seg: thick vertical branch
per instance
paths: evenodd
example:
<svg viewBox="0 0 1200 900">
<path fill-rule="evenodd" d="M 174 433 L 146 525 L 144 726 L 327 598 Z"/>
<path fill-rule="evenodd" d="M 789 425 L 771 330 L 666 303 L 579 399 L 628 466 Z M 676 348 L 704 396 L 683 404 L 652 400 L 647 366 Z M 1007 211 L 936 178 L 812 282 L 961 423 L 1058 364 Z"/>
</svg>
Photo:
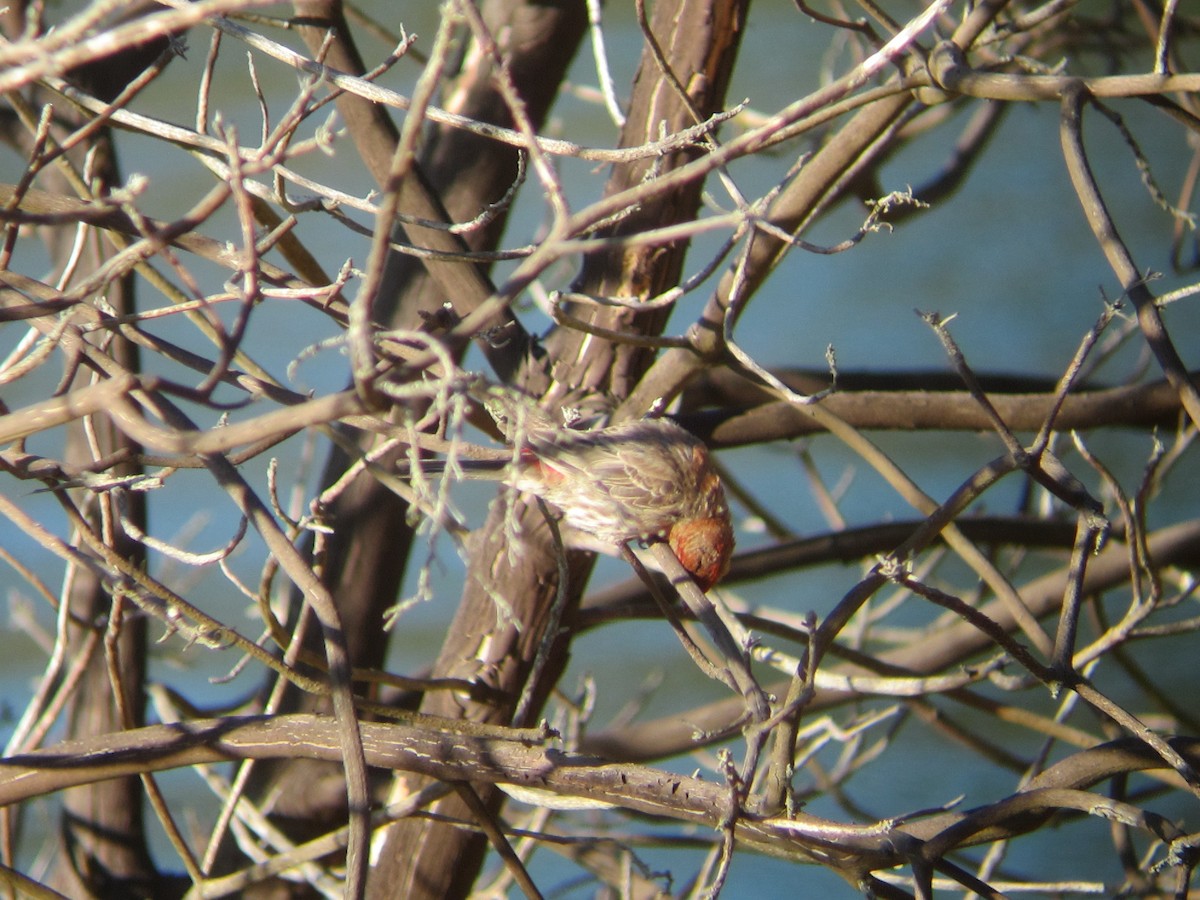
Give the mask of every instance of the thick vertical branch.
<svg viewBox="0 0 1200 900">
<path fill-rule="evenodd" d="M 623 147 L 653 142 L 665 134 L 680 130 L 721 110 L 745 20 L 747 4 L 736 0 L 655 3 L 649 28 L 663 57 L 646 47 L 634 80 L 634 90 L 622 135 Z M 574 398 L 599 392 L 620 399 L 627 397 L 651 360 L 648 349 L 595 340 L 579 331 L 561 327 L 546 341 L 551 357 L 557 361 L 556 381 L 547 395 L 551 402 L 572 403 Z M 642 246 L 595 254 L 587 258 L 574 288 L 589 295 L 647 299 L 678 284 L 689 243 L 680 241 L 667 246 Z M 659 225 L 690 221 L 698 211 L 703 182 L 697 181 L 638 205 L 605 233 L 613 235 L 632 234 Z M 639 312 L 632 308 L 590 307 L 579 311 L 587 323 L 604 328 L 658 335 L 664 326 L 668 311 Z M 664 173 L 696 157 L 698 150 L 614 166 L 604 192 L 607 197 L 640 184 L 652 170 Z"/>
<path fill-rule="evenodd" d="M 66 847 L 53 881 L 69 896 L 99 896 L 116 885 L 131 895 L 155 893 L 156 876 L 146 843 L 143 822 L 144 797 L 140 780 L 132 776 L 65 791 L 62 834 Z M 144 726 L 146 647 L 146 621 L 141 616 L 124 616 L 116 642 L 117 670 L 128 720 L 122 719 L 102 650 L 95 653 L 68 710 L 68 735 L 83 737 Z M 68 599 L 76 620 L 90 625 L 68 629 L 72 657 L 90 642 L 92 628 L 103 630 L 113 608 L 112 585 L 105 584 L 92 570 L 80 569 L 74 574 Z M 142 448 L 99 415 L 93 421 L 95 447 L 91 446 L 81 423 L 74 423 L 68 431 L 67 460 L 83 468 L 96 457 L 121 452 L 136 455 Z M 108 504 L 114 550 L 137 566 L 145 563 L 144 547 L 126 535 L 114 508 L 112 494 L 76 496 L 97 532 L 101 529 L 100 504 Z M 108 136 L 101 136 L 93 165 L 98 167 L 96 184 L 103 190 L 119 181 L 116 162 Z M 135 309 L 131 275 L 105 287 L 104 295 L 119 316 Z M 99 232 L 88 239 L 88 252 L 75 278 L 84 278 L 105 262 L 108 242 Z M 140 371 L 137 346 L 116 334 L 109 351 L 115 361 L 128 371 Z M 139 530 L 146 532 L 145 494 L 131 494 L 126 513 Z M 121 463 L 113 468 L 114 475 L 130 476 L 140 471 L 134 463 Z M 71 240 L 63 240 L 58 258 L 64 261 L 71 250 Z M 51 184 L 67 187 L 57 172 L 46 172 Z M 83 154 L 70 154 L 76 162 Z"/>
<path fill-rule="evenodd" d="M 50 879 L 61 890 L 73 897 L 99 896 L 105 891 L 151 896 L 161 888 L 144 836 L 142 784 L 138 778 L 127 776 L 64 792 L 60 834 L 65 846 Z M 144 725 L 146 646 L 145 620 L 139 617 L 124 617 L 115 641 L 115 672 L 118 684 L 113 683 L 94 630 L 104 631 L 113 606 L 112 588 L 93 571 L 82 567 L 72 572 L 66 597 L 77 623 L 67 626 L 67 658 L 83 658 L 87 647 L 94 652 L 67 709 L 67 736 L 87 737 Z M 103 193 L 120 181 L 115 152 L 107 132 L 92 140 L 91 183 L 85 187 L 79 179 L 87 147 L 80 147 L 40 173 L 42 187 L 66 195 Z M 99 93 L 114 96 L 163 50 L 164 38 L 99 60 L 73 76 Z M 82 423 L 73 423 L 67 430 L 66 460 L 83 468 L 98 455 L 137 454 L 141 448 L 102 416 L 92 418 L 92 438 L 86 436 Z M 112 496 L 81 495 L 71 499 L 81 504 L 94 528 L 101 530 L 100 504 L 107 504 L 114 549 L 138 566 L 145 562 L 144 548 L 126 535 L 112 507 Z M 74 271 L 76 284 L 104 264 L 111 247 L 100 231 L 87 235 L 85 249 Z M 75 228 L 53 228 L 45 234 L 55 268 L 64 271 L 79 235 Z M 128 276 L 104 287 L 104 297 L 118 316 L 134 312 L 133 279 Z M 108 352 L 126 371 L 139 372 L 138 348 L 117 334 Z M 25 4 L 11 4 L 0 21 L 10 39 L 21 35 Z M 146 531 L 146 507 L 142 493 L 131 496 L 126 514 L 137 528 Z M 58 138 L 83 122 L 69 109 L 59 109 L 51 134 Z M 28 153 L 33 147 L 32 135 L 16 126 L 8 136 Z M 115 476 L 136 474 L 138 466 L 124 461 L 113 467 Z M 65 392 L 80 384 L 87 374 L 77 373 L 73 383 L 62 386 Z M 40 90 L 27 95 L 31 105 L 40 102 Z M 113 690 L 123 692 L 120 705 Z"/>
<path fill-rule="evenodd" d="M 568 638 L 556 641 L 549 664 L 541 669 L 544 684 L 525 684 L 559 589 L 567 590 L 567 616 L 574 609 L 592 561 L 584 554 L 570 554 L 570 584 L 559 587 L 557 561 L 537 508 L 513 510 L 521 545 L 511 546 L 506 496 L 496 502 L 473 551 L 466 589 L 435 668 L 435 675 L 479 678 L 508 698 L 502 705 L 486 706 L 443 696 L 428 696 L 422 710 L 484 721 L 506 721 L 524 691 L 544 698 L 565 667 Z M 656 5 L 653 29 L 676 79 L 684 85 L 688 96 L 681 97 L 650 51 L 644 52 L 621 144 L 628 146 L 655 141 L 662 130 L 680 130 L 721 107 L 745 16 L 745 3 L 680 0 Z M 486 844 L 478 835 L 422 819 L 410 819 L 393 826 L 387 838 L 387 855 L 377 870 L 375 896 L 463 896 L 471 887 Z M 560 327 L 548 340 L 549 358 L 555 361 L 555 384 L 542 381 L 540 363 L 533 362 L 524 383 L 543 395 L 548 408 L 568 400 L 608 393 L 623 394 L 646 364 L 646 356 Z M 646 297 L 678 281 L 686 243 L 667 248 L 641 248 L 598 256 L 587 263 L 579 285 L 588 292 Z M 689 219 L 695 215 L 702 185 L 696 182 L 633 211 L 618 227 L 622 231 Z M 651 164 L 666 169 L 686 161 L 689 154 L 681 153 L 662 159 L 644 160 L 615 167 L 606 190 L 611 194 L 641 181 Z M 624 311 L 597 315 L 596 320 L 610 327 L 622 325 L 652 333 L 662 328 L 663 314 L 634 316 Z M 454 796 L 437 805 L 439 814 L 470 820 L 469 810 Z M 501 620 L 496 594 L 511 608 L 512 620 Z M 486 802 L 497 803 L 495 790 L 479 790 Z M 404 790 L 417 790 L 420 781 L 412 777 Z"/>
<path fill-rule="evenodd" d="M 413 538 L 407 504 L 367 473 L 354 480 L 329 513 L 337 528 L 327 544 L 323 578 L 339 605 L 354 666 L 381 667 L 388 642 L 380 626 L 386 609 L 395 603 Z M 518 172 L 517 150 L 458 130 L 436 129 L 407 176 L 397 186 L 400 214 L 445 223 L 471 220 L 486 206 L 503 197 Z M 483 11 L 494 33 L 506 33 L 510 69 L 535 124 L 541 124 L 583 33 L 586 17 L 583 2 L 556 4 L 492 2 Z M 393 253 L 388 262 L 374 312 L 391 328 L 426 328 L 425 315 L 436 312 L 449 299 L 458 315 L 468 314 L 493 292 L 484 267 L 474 263 L 423 259 Z M 336 767 L 312 761 L 296 760 L 263 766 L 254 793 L 270 790 L 277 798 L 275 808 L 293 822 L 324 822 L 329 803 L 339 803 L 337 791 L 313 791 L 311 785 L 337 778 Z M 399 132 L 382 108 L 347 93 L 338 103 L 365 164 L 383 188 Z M 338 2 L 299 2 L 294 7 L 305 23 L 304 36 L 315 52 L 331 27 L 336 30 L 325 61 L 335 68 L 358 73 L 364 69 Z M 492 82 L 487 59 L 478 59 L 447 87 L 445 103 L 461 114 L 500 125 L 511 126 L 511 118 Z M 409 225 L 398 230 L 397 239 L 439 251 L 494 249 L 508 216 L 504 209 L 486 227 L 463 234 Z M 491 324 L 502 339 L 481 344 L 497 375 L 512 378 L 529 345 L 521 327 L 507 310 Z M 335 447 L 326 466 L 325 484 L 339 477 L 349 460 Z M 321 708 L 324 701 L 294 692 L 289 709 Z"/>
</svg>

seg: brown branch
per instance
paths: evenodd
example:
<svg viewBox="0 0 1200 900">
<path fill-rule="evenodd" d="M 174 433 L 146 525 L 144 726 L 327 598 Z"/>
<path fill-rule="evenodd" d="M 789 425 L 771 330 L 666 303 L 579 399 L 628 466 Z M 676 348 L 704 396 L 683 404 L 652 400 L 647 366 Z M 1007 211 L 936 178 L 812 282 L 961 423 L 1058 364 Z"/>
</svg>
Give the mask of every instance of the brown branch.
<svg viewBox="0 0 1200 900">
<path fill-rule="evenodd" d="M 978 71 L 968 65 L 960 47 L 947 40 L 938 45 L 930 56 L 930 73 L 934 84 L 949 92 L 985 99 L 1005 101 L 1058 101 L 1073 89 L 1081 88 L 1094 97 L 1157 97 L 1176 92 L 1194 92 L 1200 90 L 1200 75 L 1152 73 L 1081 78 L 1069 75 L 1043 75 L 991 73 Z"/>
<path fill-rule="evenodd" d="M 605 731 L 591 731 L 583 740 L 581 749 L 614 759 L 645 760 L 669 756 L 695 746 L 694 735 L 697 728 L 712 734 L 721 734 L 740 716 L 745 704 L 738 698 L 689 709 L 683 718 L 674 715 Z M 959 622 L 922 634 L 920 641 L 877 654 L 878 663 L 911 674 L 931 674 L 962 664 L 992 647 L 990 639 L 967 622 Z M 1157 568 L 1175 565 L 1194 566 L 1200 558 L 1200 521 L 1192 520 L 1163 528 L 1147 536 L 1147 548 Z M 1080 590 L 1086 595 L 1097 594 L 1128 582 L 1130 575 L 1128 550 L 1114 541 L 1091 560 Z M 1059 610 L 1071 572 L 1067 566 L 1022 585 L 1019 593 L 1031 613 L 1041 618 Z M 856 696 L 842 691 L 819 689 L 807 709 L 809 715 L 844 704 Z M 980 612 L 1009 632 L 1015 628 L 1014 618 L 1001 601 L 992 600 L 980 606 Z M 784 696 L 786 683 L 765 686 L 768 692 Z"/>
<path fill-rule="evenodd" d="M 1166 379 L 1176 391 L 1194 426 L 1200 426 L 1200 392 L 1191 381 L 1166 328 L 1154 298 L 1120 235 L 1095 182 L 1083 143 L 1082 126 L 1082 113 L 1088 94 L 1085 86 L 1075 83 L 1063 91 L 1060 134 L 1064 156 L 1073 186 L 1082 206 L 1086 219 L 1109 263 L 1137 312 L 1138 324 Z"/>
<path fill-rule="evenodd" d="M 372 767 L 419 772 L 441 781 L 510 784 L 608 803 L 639 813 L 717 828 L 725 817 L 728 795 L 724 784 L 628 764 L 618 764 L 525 741 L 465 736 L 404 725 L 362 723 L 365 756 Z M 1022 792 L 970 814 L 946 813 L 907 823 L 845 824 L 802 814 L 790 819 L 740 816 L 734 824 L 738 844 L 777 855 L 812 860 L 858 872 L 897 864 L 929 839 L 928 852 L 933 857 L 956 845 L 1009 838 L 1037 826 L 1026 817 L 1013 816 L 1014 811 L 1046 814 L 1058 808 L 1080 808 L 1068 792 L 1078 792 L 1117 775 L 1162 768 L 1162 760 L 1142 743 L 1128 738 L 1074 754 L 1033 780 Z M 335 721 L 325 716 L 287 715 L 203 720 L 153 726 L 61 744 L 0 760 L 0 804 L 11 804 L 109 778 L 232 760 L 296 757 L 337 760 L 341 751 Z M 1200 760 L 1200 741 L 1175 739 L 1173 749 L 1194 763 Z M 1129 818 L 1158 832 L 1164 820 Z M 1094 805 L 1104 798 L 1088 793 Z"/>
<path fill-rule="evenodd" d="M 982 412 L 968 392 L 939 390 L 891 391 L 838 391 L 821 402 L 824 408 L 860 430 L 949 431 L 990 431 L 992 420 Z M 1166 381 L 1115 388 L 1077 391 L 1065 397 L 1055 419 L 1056 428 L 1063 431 L 1115 427 L 1150 428 L 1168 426 L 1177 420 L 1181 407 L 1178 391 Z M 759 403 L 746 410 L 724 409 L 680 415 L 680 420 L 688 429 L 715 447 L 732 447 L 825 432 L 825 427 L 806 410 L 782 401 Z M 989 401 L 1011 431 L 1038 431 L 1058 401 L 1054 392 L 1008 395 L 989 391 Z"/>
</svg>

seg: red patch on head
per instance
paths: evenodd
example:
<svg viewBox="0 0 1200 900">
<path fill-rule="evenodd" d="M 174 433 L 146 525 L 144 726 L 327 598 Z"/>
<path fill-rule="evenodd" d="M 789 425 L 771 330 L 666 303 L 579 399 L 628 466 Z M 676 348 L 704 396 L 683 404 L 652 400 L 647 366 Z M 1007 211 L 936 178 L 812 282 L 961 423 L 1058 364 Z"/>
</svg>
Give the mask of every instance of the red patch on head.
<svg viewBox="0 0 1200 900">
<path fill-rule="evenodd" d="M 684 568 L 688 570 L 702 590 L 708 592 L 728 571 L 734 547 L 734 539 L 731 526 L 727 518 L 684 519 L 671 529 L 668 541 L 674 553 Z"/>
</svg>

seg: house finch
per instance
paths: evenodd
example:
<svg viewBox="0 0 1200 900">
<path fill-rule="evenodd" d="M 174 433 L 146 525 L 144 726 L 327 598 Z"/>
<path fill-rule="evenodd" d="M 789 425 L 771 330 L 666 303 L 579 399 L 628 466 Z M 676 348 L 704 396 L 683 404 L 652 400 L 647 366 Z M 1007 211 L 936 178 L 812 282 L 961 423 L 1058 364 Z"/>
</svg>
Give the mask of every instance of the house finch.
<svg viewBox="0 0 1200 900">
<path fill-rule="evenodd" d="M 468 473 L 491 471 L 511 486 L 538 496 L 562 511 L 566 524 L 614 546 L 634 539 L 646 542 L 665 539 L 682 565 L 690 572 L 702 590 L 707 591 L 727 573 L 735 541 L 722 484 L 704 444 L 674 422 L 662 419 L 646 419 L 592 431 L 536 431 L 522 447 L 518 461 L 464 460 L 459 465 Z"/>
</svg>

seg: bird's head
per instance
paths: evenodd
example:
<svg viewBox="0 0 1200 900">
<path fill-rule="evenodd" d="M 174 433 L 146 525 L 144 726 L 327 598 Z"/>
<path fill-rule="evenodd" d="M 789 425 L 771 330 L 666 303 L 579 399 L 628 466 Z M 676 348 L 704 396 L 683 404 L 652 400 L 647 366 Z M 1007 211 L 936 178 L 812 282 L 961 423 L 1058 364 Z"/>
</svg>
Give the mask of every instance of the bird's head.
<svg viewBox="0 0 1200 900">
<path fill-rule="evenodd" d="M 691 574 L 702 590 L 706 592 L 727 574 L 734 549 L 734 539 L 732 527 L 728 516 L 683 519 L 675 523 L 668 535 L 668 543 L 678 560 Z"/>
</svg>

